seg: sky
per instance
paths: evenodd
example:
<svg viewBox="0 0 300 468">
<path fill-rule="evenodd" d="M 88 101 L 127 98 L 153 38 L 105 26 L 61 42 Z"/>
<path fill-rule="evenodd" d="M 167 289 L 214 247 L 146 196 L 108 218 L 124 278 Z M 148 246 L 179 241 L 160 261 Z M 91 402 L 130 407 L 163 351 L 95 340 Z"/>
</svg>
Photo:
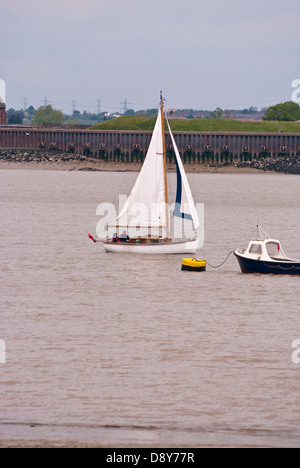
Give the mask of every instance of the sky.
<svg viewBox="0 0 300 468">
<path fill-rule="evenodd" d="M 300 77 L 300 0 L 89 0 L 0 0 L 1 39 L 0 54 L 0 79 L 5 80 L 7 108 L 19 109 L 31 105 L 37 108 L 46 102 L 70 114 L 74 106 L 79 111 L 96 112 L 100 103 L 100 111 L 112 112 L 120 111 L 121 103 L 127 100 L 127 107 L 136 110 L 158 107 L 160 90 L 163 90 L 167 108 L 185 108 L 213 110 L 217 107 L 241 109 L 251 106 L 263 107 L 290 100 L 293 92 L 292 83 Z"/>
</svg>

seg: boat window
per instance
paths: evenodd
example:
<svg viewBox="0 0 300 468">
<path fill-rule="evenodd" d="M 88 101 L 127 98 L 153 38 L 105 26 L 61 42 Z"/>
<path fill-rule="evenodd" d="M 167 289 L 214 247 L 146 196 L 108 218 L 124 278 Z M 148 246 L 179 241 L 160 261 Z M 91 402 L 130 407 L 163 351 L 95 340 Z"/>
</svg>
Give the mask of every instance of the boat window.
<svg viewBox="0 0 300 468">
<path fill-rule="evenodd" d="M 279 244 L 274 242 L 270 242 L 266 244 L 267 250 L 267 252 L 270 257 L 273 257 L 278 255 L 279 251 Z"/>
<path fill-rule="evenodd" d="M 262 253 L 262 249 L 261 245 L 255 244 L 253 244 L 250 249 L 250 253 L 253 253 L 261 255 Z"/>
</svg>

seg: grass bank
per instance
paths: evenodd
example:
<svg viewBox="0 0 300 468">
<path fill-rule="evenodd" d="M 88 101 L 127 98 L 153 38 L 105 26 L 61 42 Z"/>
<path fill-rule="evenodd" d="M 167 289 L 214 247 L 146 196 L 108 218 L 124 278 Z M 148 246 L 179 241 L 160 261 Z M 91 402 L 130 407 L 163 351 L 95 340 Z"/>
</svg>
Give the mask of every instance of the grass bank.
<svg viewBox="0 0 300 468">
<path fill-rule="evenodd" d="M 280 122 L 276 121 L 272 122 L 264 121 L 252 122 L 227 119 L 193 119 L 179 120 L 170 120 L 170 124 L 173 131 L 198 132 L 241 132 L 239 133 L 251 132 L 266 133 L 273 132 L 277 133 L 282 130 L 285 133 L 300 133 L 300 122 Z M 121 117 L 94 125 L 91 129 L 108 130 L 116 130 L 125 131 L 129 130 L 152 131 L 155 124 L 156 118 L 132 116 L 123 116 Z"/>
</svg>

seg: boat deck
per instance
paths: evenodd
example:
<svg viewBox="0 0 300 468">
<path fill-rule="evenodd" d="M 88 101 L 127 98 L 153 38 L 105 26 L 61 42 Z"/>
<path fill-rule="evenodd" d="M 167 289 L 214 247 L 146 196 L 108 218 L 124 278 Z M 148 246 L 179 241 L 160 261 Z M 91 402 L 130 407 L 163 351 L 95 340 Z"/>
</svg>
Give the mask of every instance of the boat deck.
<svg viewBox="0 0 300 468">
<path fill-rule="evenodd" d="M 142 238 L 137 238 L 127 239 L 129 240 L 119 238 L 118 240 L 116 239 L 109 239 L 104 242 L 107 244 L 120 244 L 124 245 L 133 244 L 167 244 L 172 243 L 172 239 L 158 238 L 144 238 L 140 237 Z"/>
</svg>

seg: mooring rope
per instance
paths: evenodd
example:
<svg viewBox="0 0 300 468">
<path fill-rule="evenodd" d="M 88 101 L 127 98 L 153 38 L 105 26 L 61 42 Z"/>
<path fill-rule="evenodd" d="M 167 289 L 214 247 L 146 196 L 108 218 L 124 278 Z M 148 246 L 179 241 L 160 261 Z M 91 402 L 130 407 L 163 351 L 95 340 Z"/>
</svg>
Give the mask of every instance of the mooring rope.
<svg viewBox="0 0 300 468">
<path fill-rule="evenodd" d="M 227 256 L 226 258 L 221 264 L 217 265 L 214 265 L 210 264 L 207 260 L 206 263 L 212 268 L 218 268 L 225 264 L 225 263 L 228 259 L 233 252 L 234 254 L 234 251 L 230 251 Z"/>
</svg>

